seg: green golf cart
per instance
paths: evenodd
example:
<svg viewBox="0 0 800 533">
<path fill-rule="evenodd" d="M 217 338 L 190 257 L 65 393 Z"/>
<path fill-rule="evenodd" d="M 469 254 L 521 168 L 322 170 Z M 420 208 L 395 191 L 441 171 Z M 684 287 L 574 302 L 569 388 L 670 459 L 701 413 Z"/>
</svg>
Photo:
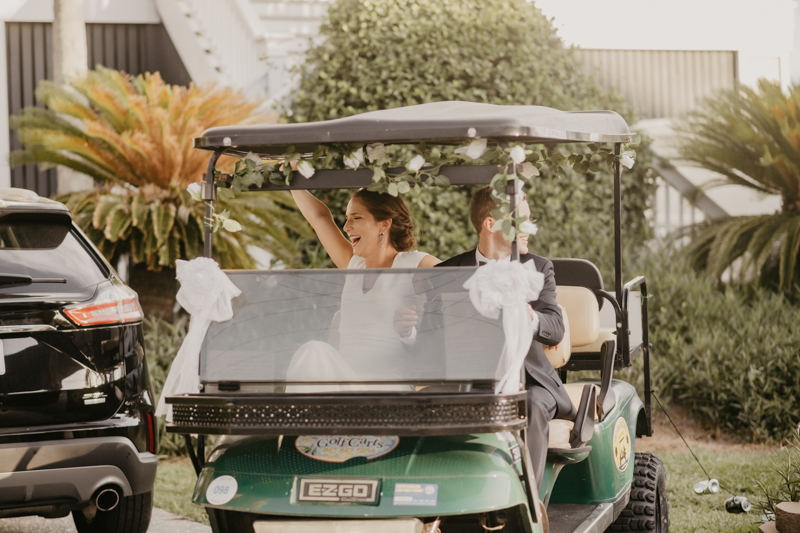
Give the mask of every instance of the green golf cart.
<svg viewBox="0 0 800 533">
<path fill-rule="evenodd" d="M 211 221 L 218 187 L 232 186 L 232 178 L 215 172 L 215 163 L 222 154 L 276 161 L 288 153 L 313 154 L 320 146 L 411 145 L 459 146 L 483 138 L 491 145 L 585 143 L 613 145 L 615 244 L 616 267 L 613 292 L 606 291 L 599 269 L 584 259 L 553 259 L 559 304 L 565 309 L 566 339 L 546 353 L 565 383 L 569 371 L 598 371 L 600 378 L 565 384 L 578 412 L 576 419 L 551 421 L 547 464 L 538 493 L 525 441 L 527 397 L 523 387 L 509 395 L 496 392 L 505 337 L 501 320 L 483 316 L 474 308 L 464 284 L 480 267 L 399 269 L 224 271 L 242 294 L 233 300 L 233 318 L 209 326 L 199 356 L 199 391 L 166 398 L 173 411 L 168 431 L 185 435 L 198 478 L 192 500 L 206 509 L 214 532 L 299 533 L 322 531 L 339 533 L 536 532 L 669 531 L 664 469 L 657 457 L 635 452 L 635 437 L 651 436 L 647 290 L 644 276 L 622 285 L 620 161 L 621 146 L 635 138 L 620 115 L 612 112 L 564 112 L 536 106 L 500 106 L 459 102 L 439 102 L 314 123 L 211 128 L 195 141 L 195 148 L 213 151 L 202 194 Z M 386 297 L 371 299 L 371 312 L 388 316 L 399 306 L 415 305 L 422 313 L 413 342 L 405 343 L 398 365 L 360 369 L 356 377 L 332 372 L 327 381 L 308 380 L 289 369 L 299 349 L 312 343 L 332 343 L 343 298 L 354 285 L 360 291 L 387 290 Z M 247 185 L 247 192 L 296 189 L 352 189 L 374 186 L 377 173 L 367 168 L 318 169 L 309 180 L 286 166 L 274 169 L 269 179 Z M 436 185 L 487 185 L 501 173 L 508 178 L 507 192 L 512 213 L 518 199 L 516 163 L 505 168 L 494 164 L 460 164 L 436 168 Z M 645 402 L 628 382 L 612 379 L 614 370 L 630 366 L 639 355 L 644 359 Z M 211 257 L 211 227 L 206 227 L 205 256 Z M 367 335 L 364 340 L 380 352 L 380 343 Z M 385 172 L 398 176 L 407 170 L 399 167 Z M 206 446 L 206 436 L 218 436 L 212 446 Z M 514 244 L 511 259 L 520 258 Z"/>
</svg>

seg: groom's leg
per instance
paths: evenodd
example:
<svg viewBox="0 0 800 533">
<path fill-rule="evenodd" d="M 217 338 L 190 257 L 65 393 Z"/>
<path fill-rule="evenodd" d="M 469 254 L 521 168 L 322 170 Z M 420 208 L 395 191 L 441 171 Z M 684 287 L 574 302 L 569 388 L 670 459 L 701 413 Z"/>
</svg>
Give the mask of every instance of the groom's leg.
<svg viewBox="0 0 800 533">
<path fill-rule="evenodd" d="M 555 417 L 557 406 L 555 399 L 547 389 L 535 384 L 527 388 L 528 398 L 528 417 L 529 423 L 526 435 L 526 441 L 531 459 L 531 463 L 537 484 L 537 491 L 541 489 L 543 473 L 546 461 L 549 433 L 549 421 Z"/>
</svg>

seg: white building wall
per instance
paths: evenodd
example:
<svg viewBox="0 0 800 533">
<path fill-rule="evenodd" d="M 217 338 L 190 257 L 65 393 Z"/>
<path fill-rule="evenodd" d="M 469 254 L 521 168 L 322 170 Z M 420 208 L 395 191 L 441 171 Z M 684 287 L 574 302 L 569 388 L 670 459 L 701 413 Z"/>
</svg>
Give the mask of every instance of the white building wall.
<svg viewBox="0 0 800 533">
<path fill-rule="evenodd" d="M 791 83 L 796 11 L 795 0 L 604 0 L 535 0 L 535 4 L 550 18 L 566 43 L 590 49 L 655 50 L 730 50 L 739 53 L 739 82 L 751 85 L 760 77 L 778 80 L 785 85 Z"/>
</svg>

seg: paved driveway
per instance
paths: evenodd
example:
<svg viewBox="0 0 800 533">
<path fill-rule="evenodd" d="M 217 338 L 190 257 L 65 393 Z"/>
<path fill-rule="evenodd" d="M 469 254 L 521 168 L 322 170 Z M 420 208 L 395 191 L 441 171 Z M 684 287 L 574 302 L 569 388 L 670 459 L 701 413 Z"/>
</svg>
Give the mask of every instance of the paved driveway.
<svg viewBox="0 0 800 533">
<path fill-rule="evenodd" d="M 0 519 L 0 533 L 77 533 L 71 516 L 63 518 L 50 520 L 39 517 L 32 517 Z M 211 528 L 195 522 L 185 520 L 178 516 L 154 507 L 153 514 L 148 533 L 211 533 Z"/>
</svg>

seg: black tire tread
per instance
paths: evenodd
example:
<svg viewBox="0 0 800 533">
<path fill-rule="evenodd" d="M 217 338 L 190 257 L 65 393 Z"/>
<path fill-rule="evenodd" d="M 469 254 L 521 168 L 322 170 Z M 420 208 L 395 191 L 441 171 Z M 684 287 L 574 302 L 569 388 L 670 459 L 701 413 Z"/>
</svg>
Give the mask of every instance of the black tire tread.
<svg viewBox="0 0 800 533">
<path fill-rule="evenodd" d="M 98 511 L 90 523 L 81 510 L 73 511 L 73 519 L 78 533 L 146 533 L 152 516 L 152 491 L 140 494 L 121 498 L 118 506 L 110 511 Z"/>
<path fill-rule="evenodd" d="M 668 506 L 666 500 L 666 482 L 664 465 L 658 457 L 648 453 L 636 453 L 634 463 L 634 473 L 631 486 L 629 502 L 607 531 L 617 533 L 653 532 L 660 533 L 668 533 Z M 662 523 L 656 525 L 656 507 L 661 504 L 659 496 L 663 501 L 663 508 L 661 509 Z"/>
</svg>

